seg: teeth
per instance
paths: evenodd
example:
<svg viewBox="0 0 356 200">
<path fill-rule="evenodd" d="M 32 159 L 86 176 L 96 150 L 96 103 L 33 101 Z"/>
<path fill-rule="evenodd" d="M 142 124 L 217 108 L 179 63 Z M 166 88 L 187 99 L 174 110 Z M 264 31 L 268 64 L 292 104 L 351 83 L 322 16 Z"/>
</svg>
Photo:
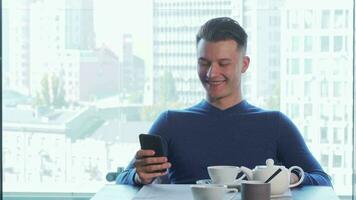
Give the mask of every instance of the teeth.
<svg viewBox="0 0 356 200">
<path fill-rule="evenodd" d="M 209 84 L 216 85 L 223 83 L 225 81 L 209 81 Z"/>
</svg>

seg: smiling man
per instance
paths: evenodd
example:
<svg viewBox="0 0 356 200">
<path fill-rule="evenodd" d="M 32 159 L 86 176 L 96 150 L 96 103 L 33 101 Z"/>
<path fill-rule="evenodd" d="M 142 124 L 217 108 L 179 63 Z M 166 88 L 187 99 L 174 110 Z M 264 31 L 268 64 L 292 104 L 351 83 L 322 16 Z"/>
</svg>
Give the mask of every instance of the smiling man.
<svg viewBox="0 0 356 200">
<path fill-rule="evenodd" d="M 148 134 L 160 135 L 163 140 L 163 145 L 166 157 L 152 157 L 155 151 L 147 150 L 139 150 L 135 157 L 123 173 L 118 176 L 117 183 L 139 185 L 151 183 L 159 177 L 165 176 L 169 183 L 194 183 L 199 180 L 209 178 L 207 167 L 213 165 L 232 165 L 253 168 L 257 165 L 264 165 L 267 158 L 272 158 L 277 163 L 289 167 L 296 165 L 301 167 L 305 172 L 305 177 L 301 185 L 324 185 L 331 186 L 330 179 L 309 151 L 298 129 L 285 115 L 277 111 L 267 111 L 252 105 L 243 99 L 241 89 L 241 76 L 248 70 L 250 59 L 246 56 L 247 34 L 237 22 L 230 18 L 224 17 L 209 20 L 201 27 L 196 37 L 197 55 L 197 69 L 200 80 L 206 91 L 206 99 L 191 107 L 183 110 L 171 110 L 163 112 L 154 123 Z M 290 179 L 292 183 L 299 181 L 300 175 L 296 172 L 293 172 Z"/>
</svg>

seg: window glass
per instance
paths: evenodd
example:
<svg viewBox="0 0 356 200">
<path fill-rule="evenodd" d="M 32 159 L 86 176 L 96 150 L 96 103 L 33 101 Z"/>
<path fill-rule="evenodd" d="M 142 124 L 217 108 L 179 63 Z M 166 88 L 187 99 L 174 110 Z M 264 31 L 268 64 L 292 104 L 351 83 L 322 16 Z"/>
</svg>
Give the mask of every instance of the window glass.
<svg viewBox="0 0 356 200">
<path fill-rule="evenodd" d="M 318 0 L 311 4 L 307 1 L 283 0 L 270 0 L 263 4 L 251 1 L 215 0 L 204 1 L 200 0 L 133 0 L 127 1 L 103 0 L 10 0 L 2 2 L 2 92 L 3 190 L 5 194 L 11 192 L 47 192 L 55 195 L 61 192 L 77 193 L 82 192 L 95 193 L 108 182 L 105 178 L 108 172 L 116 172 L 119 167 L 125 167 L 140 147 L 138 143 L 138 134 L 147 133 L 154 120 L 163 110 L 186 108 L 199 102 L 206 96 L 196 73 L 196 55 L 195 36 L 200 25 L 211 18 L 225 16 L 232 17 L 242 24 L 249 36 L 247 52 L 251 59 L 250 68 L 243 75 L 242 86 L 245 99 L 256 106 L 283 112 L 296 124 L 312 153 L 329 175 L 333 177 L 334 189 L 338 195 L 350 196 L 352 191 L 352 178 L 353 122 L 353 66 L 353 0 L 326 1 Z"/>
</svg>

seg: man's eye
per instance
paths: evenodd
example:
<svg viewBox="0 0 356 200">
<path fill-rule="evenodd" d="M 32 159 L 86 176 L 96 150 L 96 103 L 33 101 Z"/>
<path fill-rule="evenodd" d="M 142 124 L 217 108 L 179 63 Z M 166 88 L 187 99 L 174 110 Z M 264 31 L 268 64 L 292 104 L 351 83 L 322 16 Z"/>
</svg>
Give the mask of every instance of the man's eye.
<svg viewBox="0 0 356 200">
<path fill-rule="evenodd" d="M 231 63 L 220 63 L 220 66 L 225 67 L 223 66 L 227 66 Z"/>
<path fill-rule="evenodd" d="M 201 62 L 199 62 L 200 67 L 201 66 L 205 66 L 203 67 L 209 66 L 209 63 Z"/>
</svg>

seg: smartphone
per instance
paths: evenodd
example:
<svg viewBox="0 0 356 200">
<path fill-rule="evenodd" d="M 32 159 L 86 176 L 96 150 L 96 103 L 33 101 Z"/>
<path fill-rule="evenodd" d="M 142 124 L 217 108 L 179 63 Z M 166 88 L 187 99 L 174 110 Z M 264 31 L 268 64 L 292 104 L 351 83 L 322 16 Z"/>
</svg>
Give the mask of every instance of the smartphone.
<svg viewBox="0 0 356 200">
<path fill-rule="evenodd" d="M 146 150 L 154 150 L 155 152 L 154 158 L 155 157 L 160 157 L 164 156 L 163 148 L 162 139 L 159 135 L 143 134 L 140 134 L 139 137 L 141 148 L 141 149 Z"/>
</svg>

